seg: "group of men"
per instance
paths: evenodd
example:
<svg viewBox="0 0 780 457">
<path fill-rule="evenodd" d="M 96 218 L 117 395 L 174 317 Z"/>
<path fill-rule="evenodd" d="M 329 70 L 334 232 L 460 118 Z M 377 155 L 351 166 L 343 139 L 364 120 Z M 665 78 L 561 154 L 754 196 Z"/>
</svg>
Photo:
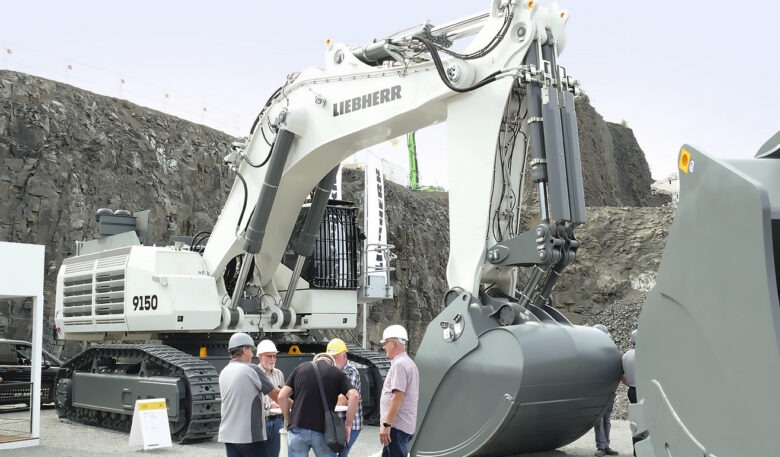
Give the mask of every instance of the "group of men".
<svg viewBox="0 0 780 457">
<path fill-rule="evenodd" d="M 609 446 L 610 442 L 611 416 L 614 403 L 614 398 L 606 407 L 602 415 L 598 418 L 594 427 L 594 431 L 597 449 L 595 456 L 598 457 L 609 455 L 614 456 L 620 454 Z M 628 387 L 627 395 L 630 403 L 637 403 L 636 387 L 635 353 L 637 330 L 633 330 L 629 338 L 629 349 L 623 354 L 622 359 L 623 374 L 620 381 Z M 611 338 L 611 336 L 606 326 L 597 323 L 594 327 L 605 333 Z M 637 438 L 632 438 L 633 443 L 636 443 Z"/>
<path fill-rule="evenodd" d="M 256 347 L 253 340 L 247 333 L 235 333 L 228 343 L 231 361 L 222 371 L 219 379 L 222 398 L 222 420 L 219 431 L 219 441 L 225 443 L 227 457 L 278 457 L 281 446 L 280 430 L 287 429 L 287 456 L 292 457 L 307 457 L 311 449 L 317 457 L 347 457 L 363 427 L 363 413 L 360 399 L 361 383 L 357 367 L 348 360 L 348 348 L 342 339 L 330 340 L 325 352 L 315 356 L 313 362 L 299 364 L 285 380 L 283 373 L 275 367 L 278 350 L 271 340 L 263 340 Z M 379 440 L 383 447 L 382 457 L 406 457 L 415 431 L 419 385 L 419 374 L 415 364 L 406 352 L 408 334 L 401 325 L 391 325 L 384 330 L 381 344 L 391 362 L 381 393 Z M 347 440 L 345 449 L 338 453 L 331 450 L 325 440 L 325 406 L 320 392 L 324 392 L 324 401 L 329 411 L 346 406 L 342 414 Z M 637 334 L 635 329 L 630 335 L 630 347 L 622 357 L 623 371 L 622 382 L 628 386 L 628 398 L 631 403 L 636 403 L 635 347 Z M 594 426 L 597 449 L 596 456 L 619 455 L 609 447 L 611 402 Z M 596 328 L 609 335 L 606 326 L 597 323 Z M 259 361 L 258 366 L 251 363 L 255 353 Z"/>
<path fill-rule="evenodd" d="M 342 339 L 330 340 L 325 353 L 315 355 L 313 363 L 300 363 L 285 380 L 282 372 L 275 367 L 278 350 L 271 340 L 263 340 L 257 346 L 247 333 L 235 333 L 229 340 L 230 363 L 221 371 L 219 380 L 222 399 L 219 441 L 225 444 L 228 457 L 278 457 L 281 447 L 280 430 L 287 428 L 287 453 L 289 457 L 307 457 L 311 449 L 317 457 L 347 457 L 362 428 L 363 416 L 359 393 L 361 389 L 359 373 L 356 366 L 348 360 L 348 348 Z M 380 426 L 379 439 L 383 447 L 382 457 L 406 457 L 416 424 L 417 403 L 419 392 L 419 374 L 415 364 L 406 352 L 408 337 L 406 330 L 400 325 L 391 325 L 384 330 L 381 344 L 392 364 L 385 378 L 380 401 Z M 342 413 L 347 440 L 345 449 L 338 453 L 331 450 L 325 440 L 325 408 L 323 400 L 329 411 L 335 411 L 337 406 L 346 406 L 346 411 Z M 255 353 L 260 361 L 258 365 L 251 363 Z"/>
</svg>

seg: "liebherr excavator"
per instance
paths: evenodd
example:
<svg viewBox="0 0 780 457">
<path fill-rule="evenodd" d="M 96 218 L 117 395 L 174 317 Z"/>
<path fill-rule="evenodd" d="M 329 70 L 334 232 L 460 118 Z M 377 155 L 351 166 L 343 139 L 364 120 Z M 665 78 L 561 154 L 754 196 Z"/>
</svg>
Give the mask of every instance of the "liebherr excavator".
<svg viewBox="0 0 780 457">
<path fill-rule="evenodd" d="M 443 299 L 444 310 L 430 323 L 417 353 L 421 381 L 418 427 L 412 453 L 418 456 L 508 455 L 563 446 L 587 432 L 612 398 L 621 373 L 619 352 L 613 342 L 599 330 L 573 325 L 552 306 L 552 290 L 565 267 L 575 261 L 579 244 L 573 229 L 586 221 L 574 101 L 579 86 L 557 59 L 565 44 L 564 29 L 569 14 L 555 6 L 543 7 L 533 0 L 493 0 L 488 11 L 440 26 L 425 24 L 414 30 L 355 48 L 327 41 L 324 66 L 291 76 L 260 111 L 247 146 L 226 158 L 237 170 L 236 182 L 202 253 L 181 247 L 143 246 L 133 230 L 86 243 L 80 255 L 66 260 L 58 276 L 56 322 L 65 339 L 158 341 L 164 344 L 96 345 L 69 362 L 57 386 L 57 408 L 66 416 L 99 422 L 127 415 L 136 399 L 159 395 L 169 400 L 172 431 L 184 441 L 209 438 L 220 420 L 215 370 L 188 350 L 237 331 L 276 337 L 318 329 L 354 328 L 358 293 L 353 275 L 354 226 L 326 205 L 336 166 L 357 150 L 447 120 L 451 243 L 447 274 L 450 291 Z M 529 188 L 538 193 L 539 209 L 532 228 L 521 226 L 522 191 Z M 301 202 L 316 187 L 312 204 L 301 214 Z M 317 227 L 325 227 L 327 242 L 318 244 Z M 458 39 L 472 38 L 462 52 L 455 51 Z"/>
</svg>

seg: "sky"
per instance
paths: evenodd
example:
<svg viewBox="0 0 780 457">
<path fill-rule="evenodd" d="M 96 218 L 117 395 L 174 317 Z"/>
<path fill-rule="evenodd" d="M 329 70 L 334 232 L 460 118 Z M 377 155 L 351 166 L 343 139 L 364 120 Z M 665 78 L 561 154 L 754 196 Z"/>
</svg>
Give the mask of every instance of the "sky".
<svg viewBox="0 0 780 457">
<path fill-rule="evenodd" d="M 347 1 L 317 2 L 135 0 L 131 2 L 5 0 L 0 17 L 0 68 L 21 71 L 65 82 L 100 93 L 118 97 L 218 127 L 234 135 L 247 135 L 253 119 L 272 92 L 284 82 L 286 75 L 323 64 L 324 43 L 329 38 L 355 47 L 427 21 L 437 25 L 488 10 L 491 2 L 479 0 L 398 0 L 394 2 Z M 681 2 L 573 1 L 557 2 L 569 11 L 565 47 L 559 60 L 580 83 L 595 109 L 609 122 L 624 123 L 632 129 L 656 179 L 665 178 L 676 170 L 676 156 L 682 144 L 689 143 L 722 158 L 748 158 L 780 128 L 777 48 L 780 40 L 774 31 L 780 14 L 780 2 L 747 4 L 693 0 Z M 447 186 L 446 176 L 438 164 L 446 152 L 443 133 L 421 131 L 417 139 L 421 183 Z M 384 146 L 399 157 L 391 162 L 406 167 L 406 145 Z"/>
</svg>

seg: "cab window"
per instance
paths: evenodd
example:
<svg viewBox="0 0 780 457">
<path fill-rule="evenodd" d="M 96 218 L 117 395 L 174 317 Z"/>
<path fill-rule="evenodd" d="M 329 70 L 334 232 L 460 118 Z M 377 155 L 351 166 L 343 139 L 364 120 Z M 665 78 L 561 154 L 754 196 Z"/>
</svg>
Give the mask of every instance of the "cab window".
<svg viewBox="0 0 780 457">
<path fill-rule="evenodd" d="M 17 356 L 17 365 L 31 365 L 31 347 L 26 345 L 15 345 L 15 348 Z"/>
</svg>

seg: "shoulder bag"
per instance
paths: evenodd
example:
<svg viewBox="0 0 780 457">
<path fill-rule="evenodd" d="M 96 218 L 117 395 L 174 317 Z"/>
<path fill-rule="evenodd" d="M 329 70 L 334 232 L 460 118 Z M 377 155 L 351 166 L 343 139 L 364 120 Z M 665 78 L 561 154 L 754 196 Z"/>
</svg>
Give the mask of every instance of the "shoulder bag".
<svg viewBox="0 0 780 457">
<path fill-rule="evenodd" d="M 342 419 L 333 411 L 328 408 L 326 400 L 322 381 L 316 361 L 312 361 L 317 379 L 324 409 L 324 435 L 326 443 L 330 449 L 337 453 L 346 448 L 346 434 L 345 425 Z"/>
</svg>

